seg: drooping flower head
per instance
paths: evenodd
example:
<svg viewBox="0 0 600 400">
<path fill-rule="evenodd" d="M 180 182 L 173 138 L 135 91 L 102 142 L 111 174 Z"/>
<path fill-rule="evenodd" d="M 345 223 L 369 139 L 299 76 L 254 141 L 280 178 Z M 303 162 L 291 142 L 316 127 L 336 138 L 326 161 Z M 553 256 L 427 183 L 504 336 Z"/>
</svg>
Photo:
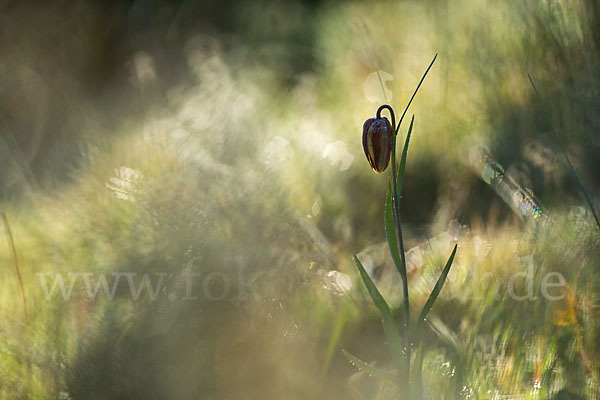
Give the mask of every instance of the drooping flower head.
<svg viewBox="0 0 600 400">
<path fill-rule="evenodd" d="M 383 173 L 389 164 L 393 141 L 393 127 L 385 116 L 377 118 L 371 118 L 366 121 L 363 126 L 363 148 L 368 161 L 373 170 L 377 173 Z"/>
</svg>

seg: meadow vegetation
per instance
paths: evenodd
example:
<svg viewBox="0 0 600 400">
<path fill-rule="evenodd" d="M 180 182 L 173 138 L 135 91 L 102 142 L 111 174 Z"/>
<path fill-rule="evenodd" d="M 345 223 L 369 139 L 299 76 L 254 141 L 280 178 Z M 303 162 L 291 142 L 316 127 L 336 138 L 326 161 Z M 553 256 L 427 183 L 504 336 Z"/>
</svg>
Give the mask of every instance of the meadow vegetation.
<svg viewBox="0 0 600 400">
<path fill-rule="evenodd" d="M 396 399 L 395 386 L 355 368 L 342 353 L 342 348 L 376 368 L 394 368 L 379 317 L 351 261 L 356 252 L 399 320 L 403 313 L 401 283 L 387 249 L 384 222 L 387 176 L 374 175 L 363 155 L 361 124 L 384 102 L 402 110 L 434 53 L 439 55 L 410 110 L 415 118 L 405 175 L 401 213 L 407 254 L 412 316 L 422 308 L 455 243 L 459 246 L 449 277 L 422 330 L 424 399 L 598 399 L 600 391 L 600 230 L 552 131 L 551 123 L 595 206 L 600 180 L 600 7 L 595 1 L 435 1 L 239 3 L 227 17 L 214 7 L 215 25 L 193 23 L 206 9 L 141 4 L 112 11 L 92 1 L 69 9 L 63 1 L 53 6 L 8 6 L 0 23 L 7 36 L 0 43 L 0 208 L 6 217 L 0 243 L 0 398 L 15 399 Z M 540 218 L 518 214 L 503 201 L 471 154 L 484 147 L 507 178 L 531 192 L 542 207 Z M 92 297 L 84 284 L 86 275 L 94 286 L 103 275 L 110 286 L 121 276 L 112 299 L 101 290 Z M 58 275 L 74 288 L 66 299 L 58 286 L 50 297 L 41 287 L 44 276 L 49 287 Z M 558 272 L 565 282 L 542 292 L 544 278 Z M 155 297 L 143 282 L 146 273 L 152 287 L 162 283 Z M 533 78 L 544 104 L 539 103 L 526 74 Z M 130 279 L 141 295 L 132 299 Z M 23 29 L 25 15 L 34 22 Z"/>
</svg>

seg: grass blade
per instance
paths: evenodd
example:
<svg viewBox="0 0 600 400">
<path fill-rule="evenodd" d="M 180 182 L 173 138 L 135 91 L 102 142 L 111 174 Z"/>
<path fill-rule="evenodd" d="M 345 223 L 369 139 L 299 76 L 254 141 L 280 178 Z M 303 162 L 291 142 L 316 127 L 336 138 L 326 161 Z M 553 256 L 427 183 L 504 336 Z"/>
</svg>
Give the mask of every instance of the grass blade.
<svg viewBox="0 0 600 400">
<path fill-rule="evenodd" d="M 399 368 L 399 370 L 402 369 L 404 357 L 400 336 L 390 309 L 387 303 L 363 267 L 358 257 L 354 256 L 354 261 L 359 271 L 361 277 L 373 302 L 378 309 L 382 317 L 383 327 L 384 333 L 391 349 L 393 357 Z"/>
<path fill-rule="evenodd" d="M 411 384 L 412 394 L 411 399 L 416 400 L 420 400 L 423 398 L 422 377 L 423 353 L 423 347 L 422 343 L 419 343 L 415 356 L 414 363 L 411 370 Z"/>
<path fill-rule="evenodd" d="M 391 180 L 388 184 L 388 189 L 386 202 L 385 209 L 385 227 L 386 235 L 391 255 L 395 265 L 403 280 L 406 278 L 404 271 L 402 267 L 401 260 L 398 247 L 397 237 L 395 229 L 393 214 L 392 209 L 392 191 Z"/>
<path fill-rule="evenodd" d="M 453 250 L 436 284 L 415 323 L 413 335 L 417 333 L 421 325 L 426 318 L 441 291 L 451 267 L 457 250 L 457 245 L 455 245 Z"/>
<path fill-rule="evenodd" d="M 389 383 L 396 384 L 396 376 L 391 372 L 378 368 L 372 366 L 354 356 L 342 348 L 342 352 L 347 359 L 356 367 L 360 370 L 364 371 L 370 375 L 381 379 Z"/>
<path fill-rule="evenodd" d="M 401 158 L 397 179 L 397 195 L 398 203 L 400 203 L 402 196 L 402 191 L 403 181 L 406 163 L 409 143 L 413 127 L 414 121 L 414 116 L 413 114 L 405 142 Z"/>
<path fill-rule="evenodd" d="M 321 376 L 324 377 L 329 369 L 331 362 L 336 351 L 345 328 L 348 323 L 352 318 L 352 307 L 348 299 L 344 304 L 344 305 L 341 311 L 338 315 L 335 322 L 330 338 L 326 354 L 325 359 L 322 366 Z"/>
<path fill-rule="evenodd" d="M 433 65 L 438 55 L 437 52 L 434 57 L 423 75 L 411 97 L 406 107 L 401 116 L 397 126 L 396 129 L 396 136 L 397 134 L 400 126 L 407 111 L 410 106 L 420 87 L 429 71 Z"/>
<path fill-rule="evenodd" d="M 1 215 L 5 226 L 5 230 L 7 238 L 9 249 L 14 265 L 17 276 L 23 304 L 24 315 L 24 319 L 25 327 L 27 335 L 29 335 L 29 319 L 25 291 L 19 265 L 19 260 L 17 254 L 13 236 L 10 227 L 6 214 L 2 212 Z"/>
</svg>

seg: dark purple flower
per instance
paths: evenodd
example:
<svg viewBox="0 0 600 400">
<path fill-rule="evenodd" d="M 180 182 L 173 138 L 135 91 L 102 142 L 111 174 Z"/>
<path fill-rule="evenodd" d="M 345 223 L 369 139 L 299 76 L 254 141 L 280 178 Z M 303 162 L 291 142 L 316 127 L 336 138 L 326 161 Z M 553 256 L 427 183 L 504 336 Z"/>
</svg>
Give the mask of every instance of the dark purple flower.
<svg viewBox="0 0 600 400">
<path fill-rule="evenodd" d="M 363 147 L 368 161 L 372 168 L 377 173 L 383 173 L 389 164 L 393 141 L 393 129 L 390 123 L 386 117 L 380 118 L 371 118 L 366 121 L 363 126 Z"/>
</svg>

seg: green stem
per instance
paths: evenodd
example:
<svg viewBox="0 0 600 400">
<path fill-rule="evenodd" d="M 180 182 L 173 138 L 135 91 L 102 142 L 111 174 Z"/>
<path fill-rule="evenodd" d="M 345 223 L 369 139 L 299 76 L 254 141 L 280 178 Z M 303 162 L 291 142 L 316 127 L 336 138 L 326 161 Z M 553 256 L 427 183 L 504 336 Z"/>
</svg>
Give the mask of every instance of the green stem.
<svg viewBox="0 0 600 400">
<path fill-rule="evenodd" d="M 14 264 L 23 303 L 24 320 L 25 328 L 27 336 L 29 336 L 29 321 L 27 305 L 25 291 L 21 274 L 19 266 L 19 262 L 17 254 L 13 236 L 10 227 L 6 213 L 0 212 L 0 216 L 2 217 L 5 227 L 5 230 L 8 242 L 9 250 Z"/>
<path fill-rule="evenodd" d="M 395 115 L 391 106 L 386 104 L 379 107 L 376 114 L 377 119 L 381 117 L 381 111 L 387 109 L 390 113 L 392 126 L 394 133 L 392 140 L 392 147 L 391 160 L 392 168 L 391 172 L 392 184 L 392 210 L 398 249 L 401 260 L 401 271 L 403 285 L 404 327 L 405 369 L 403 377 L 403 384 L 406 389 L 406 393 L 410 396 L 410 365 L 411 361 L 410 324 L 410 308 L 408 286 L 408 279 L 406 265 L 404 246 L 401 226 L 400 207 L 401 195 L 398 191 L 397 175 L 399 172 L 396 167 L 396 138 L 403 119 L 426 76 L 436 60 L 438 54 L 436 53 L 423 75 L 403 112 L 397 125 L 395 123 Z"/>
<path fill-rule="evenodd" d="M 410 311 L 408 287 L 408 281 L 405 257 L 404 245 L 402 235 L 400 211 L 400 199 L 398 198 L 397 185 L 396 152 L 396 136 L 394 135 L 392 146 L 392 210 L 395 224 L 401 262 L 401 266 L 403 274 L 402 279 L 403 290 L 404 322 L 404 335 L 406 358 L 405 370 L 407 390 L 409 393 L 409 380 L 411 353 L 411 347 L 409 342 L 410 334 Z"/>
<path fill-rule="evenodd" d="M 390 114 L 392 127 L 395 133 L 392 138 L 392 150 L 391 159 L 392 167 L 391 171 L 392 181 L 392 210 L 398 249 L 401 259 L 401 270 L 403 289 L 404 319 L 403 317 L 404 336 L 405 364 L 403 380 L 403 386 L 405 386 L 408 394 L 410 392 L 409 381 L 411 353 L 409 339 L 410 335 L 409 329 L 410 313 L 407 274 L 404 250 L 402 235 L 400 213 L 400 203 L 397 197 L 397 179 L 396 156 L 396 137 L 397 129 L 395 123 L 395 115 L 391 106 L 384 104 L 377 109 L 376 118 L 381 118 L 381 111 L 387 109 Z"/>
</svg>

